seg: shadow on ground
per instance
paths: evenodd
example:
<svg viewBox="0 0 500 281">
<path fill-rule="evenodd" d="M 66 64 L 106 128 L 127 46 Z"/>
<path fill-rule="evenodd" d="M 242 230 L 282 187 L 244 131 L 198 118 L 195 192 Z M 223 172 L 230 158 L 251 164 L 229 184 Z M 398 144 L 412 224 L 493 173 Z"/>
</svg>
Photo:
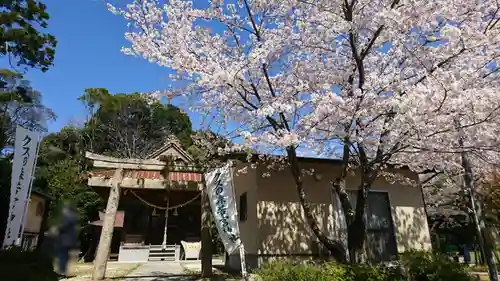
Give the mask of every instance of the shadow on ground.
<svg viewBox="0 0 500 281">
<path fill-rule="evenodd" d="M 124 277 L 112 279 L 110 280 L 136 281 L 185 281 L 198 280 L 202 277 L 196 275 L 186 274 L 170 274 L 163 272 L 151 272 L 150 274 L 146 275 L 131 275 Z"/>
<path fill-rule="evenodd" d="M 124 277 L 118 278 L 110 278 L 109 280 L 135 281 L 195 281 L 199 280 L 208 281 L 229 281 L 229 280 L 233 281 L 242 280 L 239 278 L 235 278 L 224 275 L 224 276 L 217 275 L 210 278 L 203 278 L 198 274 L 166 274 L 162 272 L 153 272 L 148 275 L 132 275 Z"/>
</svg>

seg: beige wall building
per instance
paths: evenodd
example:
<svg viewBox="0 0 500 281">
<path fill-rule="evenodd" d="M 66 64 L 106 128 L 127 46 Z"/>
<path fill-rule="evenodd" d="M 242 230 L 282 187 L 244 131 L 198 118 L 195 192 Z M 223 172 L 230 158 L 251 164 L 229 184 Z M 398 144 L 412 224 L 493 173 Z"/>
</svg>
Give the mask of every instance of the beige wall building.
<svg viewBox="0 0 500 281">
<path fill-rule="evenodd" d="M 319 254 L 317 239 L 308 226 L 299 201 L 292 175 L 288 169 L 274 172 L 268 177 L 263 177 L 265 166 L 259 166 L 254 169 L 248 168 L 246 173 L 238 172 L 246 164 L 241 164 L 233 170 L 235 194 L 240 214 L 239 225 L 242 239 L 247 253 L 246 262 L 251 267 L 259 266 L 268 259 L 283 257 L 310 258 Z M 431 250 L 431 243 L 422 194 L 419 187 L 390 183 L 381 177 L 375 183 L 372 191 L 369 196 L 367 215 L 367 233 L 366 252 L 374 260 L 386 260 L 397 256 L 397 254 L 411 249 Z M 324 232 L 333 239 L 341 239 L 347 249 L 345 229 L 341 213 L 338 216 L 338 208 L 333 203 L 336 199 L 330 191 L 329 183 L 341 170 L 335 161 L 303 158 L 300 165 L 305 169 L 314 169 L 314 174 L 305 177 L 304 183 L 307 199 L 312 205 L 317 223 Z M 239 268 L 239 255 L 235 252 L 228 261 L 230 267 Z M 359 179 L 354 176 L 347 180 L 347 189 L 353 189 L 357 187 Z M 398 171 L 416 179 L 407 169 Z"/>
<path fill-rule="evenodd" d="M 141 234 L 141 244 L 150 255 L 145 254 L 145 260 L 154 260 L 153 250 L 165 243 L 178 250 L 180 240 L 200 241 L 201 207 L 201 200 L 197 200 L 185 205 L 192 198 L 197 198 L 203 185 L 201 174 L 195 170 L 190 170 L 192 158 L 175 143 L 167 143 L 147 160 L 119 159 L 89 154 L 95 167 L 87 183 L 104 194 L 108 193 L 115 167 L 126 167 L 119 187 L 124 190 L 120 205 L 125 211 L 125 203 L 134 203 L 125 216 L 124 229 L 125 234 Z M 270 258 L 284 257 L 311 258 L 323 252 L 307 223 L 299 201 L 298 194 L 290 170 L 272 171 L 268 177 L 262 177 L 269 172 L 264 165 L 246 169 L 245 173 L 239 171 L 247 165 L 240 162 L 233 170 L 234 189 L 239 211 L 239 226 L 242 240 L 247 254 L 246 261 L 250 267 L 257 267 Z M 422 194 L 419 187 L 400 184 L 392 184 L 381 178 L 376 180 L 368 197 L 366 254 L 369 259 L 381 261 L 392 259 L 402 252 L 412 249 L 431 250 L 431 243 Z M 309 158 L 300 158 L 301 168 L 316 171 L 303 179 L 307 200 L 311 203 L 317 223 L 326 235 L 333 239 L 343 241 L 346 249 L 346 227 L 334 196 L 330 191 L 329 184 L 340 172 L 340 164 L 334 160 L 325 160 Z M 359 184 L 359 176 L 355 175 L 347 179 L 347 188 L 354 191 Z M 161 161 L 162 156 L 169 156 L 175 163 L 168 173 L 164 173 L 165 163 Z M 236 269 L 240 267 L 238 252 L 228 258 L 228 265 Z M 408 177 L 418 180 L 417 176 L 408 170 L 397 170 Z M 129 242 L 125 239 L 119 242 L 122 248 L 127 247 Z M 183 170 L 176 170 L 177 163 L 181 169 L 184 166 Z M 177 253 L 175 260 L 180 259 Z"/>
<path fill-rule="evenodd" d="M 25 225 L 25 232 L 32 233 L 39 233 L 42 225 L 44 210 L 45 210 L 46 198 L 43 197 L 35 193 L 31 193 L 30 199 L 27 211 Z"/>
<path fill-rule="evenodd" d="M 50 200 L 48 196 L 42 193 L 36 191 L 32 191 L 27 209 L 26 214 L 22 244 L 23 249 L 36 249 L 40 235 L 43 231 L 44 225 L 46 222 Z"/>
</svg>

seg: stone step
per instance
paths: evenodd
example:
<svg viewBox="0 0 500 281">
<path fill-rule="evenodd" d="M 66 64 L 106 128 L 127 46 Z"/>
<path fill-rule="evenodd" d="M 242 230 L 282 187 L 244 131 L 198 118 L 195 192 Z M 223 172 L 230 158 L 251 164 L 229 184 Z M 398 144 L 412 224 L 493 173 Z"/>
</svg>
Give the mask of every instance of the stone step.
<svg viewBox="0 0 500 281">
<path fill-rule="evenodd" d="M 175 256 L 175 252 L 170 252 L 154 253 L 150 252 L 149 257 L 153 257 L 154 255 L 154 257 L 165 256 L 172 257 L 170 256 Z"/>
<path fill-rule="evenodd" d="M 161 250 L 164 248 L 160 245 L 150 245 L 150 250 Z M 166 245 L 165 249 L 167 249 L 167 250 L 169 249 L 174 250 L 179 246 L 173 245 Z"/>
<path fill-rule="evenodd" d="M 176 257 L 153 257 L 151 255 L 148 259 L 148 261 L 176 261 L 175 258 Z"/>
<path fill-rule="evenodd" d="M 176 261 L 179 257 L 177 256 L 179 251 L 180 247 L 175 245 L 168 245 L 164 248 L 160 245 L 150 245 L 149 248 L 149 253 L 148 260 L 151 261 Z"/>
</svg>

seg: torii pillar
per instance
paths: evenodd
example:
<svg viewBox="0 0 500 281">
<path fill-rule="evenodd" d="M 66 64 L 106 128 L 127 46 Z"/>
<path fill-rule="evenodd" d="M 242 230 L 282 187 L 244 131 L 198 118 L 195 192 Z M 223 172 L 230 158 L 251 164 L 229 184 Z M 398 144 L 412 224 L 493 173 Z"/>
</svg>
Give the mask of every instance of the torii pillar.
<svg viewBox="0 0 500 281">
<path fill-rule="evenodd" d="M 115 170 L 112 180 L 111 178 L 111 185 L 108 200 L 104 217 L 102 229 L 96 255 L 94 262 L 94 268 L 92 276 L 92 280 L 104 280 L 106 269 L 114 230 L 115 220 L 120 198 L 120 187 L 123 177 L 123 168 L 119 168 Z"/>
<path fill-rule="evenodd" d="M 115 171 L 110 183 L 110 191 L 106 208 L 101 235 L 97 250 L 92 278 L 95 281 L 104 279 L 113 235 L 116 215 L 118 208 L 124 174 L 124 170 L 128 169 L 133 170 L 139 170 L 162 171 L 166 168 L 167 163 L 157 160 L 121 159 L 99 155 L 87 152 L 86 158 L 93 161 L 93 167 L 106 168 Z M 201 229 L 202 255 L 201 260 L 203 277 L 212 277 L 212 253 L 211 249 L 212 245 L 210 230 L 210 222 L 211 210 L 205 183 L 204 175 L 202 175 L 202 186 L 200 191 L 202 196 L 202 200 L 201 213 L 202 211 Z M 122 186 L 125 188 L 129 186 Z"/>
<path fill-rule="evenodd" d="M 211 217 L 211 208 L 206 184 L 205 175 L 202 175 L 201 205 L 201 263 L 201 272 L 202 278 L 212 277 L 212 242 L 210 230 L 211 226 L 210 215 Z"/>
</svg>

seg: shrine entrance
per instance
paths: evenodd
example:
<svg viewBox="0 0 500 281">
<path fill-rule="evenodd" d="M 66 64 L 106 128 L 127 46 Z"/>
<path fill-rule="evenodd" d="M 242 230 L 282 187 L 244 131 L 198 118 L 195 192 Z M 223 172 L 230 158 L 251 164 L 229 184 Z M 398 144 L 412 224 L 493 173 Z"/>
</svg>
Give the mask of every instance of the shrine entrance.
<svg viewBox="0 0 500 281">
<path fill-rule="evenodd" d="M 120 200 L 119 211 L 123 211 L 125 215 L 123 228 L 124 236 L 123 242 L 127 244 L 134 243 L 141 243 L 145 245 L 181 245 L 181 241 L 194 242 L 200 242 L 201 207 L 200 192 L 188 190 L 183 191 L 145 190 L 124 189 L 124 194 Z M 166 229 L 166 241 L 164 241 L 165 234 Z"/>
<path fill-rule="evenodd" d="M 189 258 L 199 259 L 202 246 L 202 233 L 209 233 L 202 247 L 210 249 L 209 217 L 210 207 L 203 194 L 202 174 L 193 164 L 193 159 L 175 141 L 171 141 L 150 156 L 148 160 L 136 159 L 122 159 L 87 153 L 86 158 L 92 161 L 92 170 L 89 174 L 88 182 L 107 202 L 106 212 L 102 214 L 101 224 L 102 230 L 95 260 L 96 268 L 111 256 L 117 256 L 119 262 L 143 262 L 156 260 L 173 261 Z M 122 225 L 117 226 L 121 229 L 110 233 L 110 228 L 118 228 L 115 224 L 117 214 L 121 215 Z M 99 253 L 107 253 L 108 258 L 99 257 Z M 209 255 L 211 250 L 205 250 Z"/>
</svg>

